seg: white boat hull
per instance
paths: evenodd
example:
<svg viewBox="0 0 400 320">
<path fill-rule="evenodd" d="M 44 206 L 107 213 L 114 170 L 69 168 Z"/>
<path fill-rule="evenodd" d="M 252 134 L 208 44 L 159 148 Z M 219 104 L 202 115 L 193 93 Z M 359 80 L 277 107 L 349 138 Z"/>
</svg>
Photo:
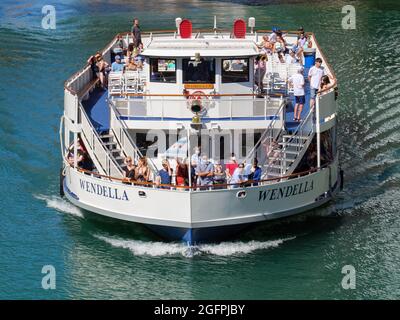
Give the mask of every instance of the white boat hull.
<svg viewBox="0 0 400 320">
<path fill-rule="evenodd" d="M 290 216 L 321 206 L 330 200 L 338 189 L 340 181 L 336 162 L 317 172 L 300 177 L 260 186 L 204 191 L 183 191 L 141 187 L 104 180 L 80 172 L 70 167 L 66 171 L 66 176 L 64 180 L 64 189 L 66 197 L 74 204 L 79 207 L 98 214 L 117 219 L 145 224 L 161 235 L 171 240 L 177 240 L 181 239 L 190 243 L 220 240 L 238 232 L 245 227 L 260 222 Z M 238 193 L 242 194 L 243 198 L 237 197 Z"/>
</svg>

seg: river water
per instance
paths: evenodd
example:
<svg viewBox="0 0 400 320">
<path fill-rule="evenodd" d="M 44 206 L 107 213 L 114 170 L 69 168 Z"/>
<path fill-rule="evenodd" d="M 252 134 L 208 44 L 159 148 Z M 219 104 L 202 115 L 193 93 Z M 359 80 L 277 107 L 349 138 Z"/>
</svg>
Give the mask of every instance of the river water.
<svg viewBox="0 0 400 320">
<path fill-rule="evenodd" d="M 343 30 L 341 23 L 343 16 L 341 9 L 347 1 L 154 1 L 56 0 L 51 3 L 56 7 L 57 30 L 41 29 L 42 9 L 46 1 L 3 0 L 0 5 L 0 193 L 0 298 L 47 299 L 111 298 L 150 299 L 374 299 L 400 298 L 400 123 L 397 118 L 400 114 L 400 3 L 396 0 L 349 1 L 356 9 L 356 30 Z M 199 247 L 194 258 L 187 258 L 184 245 L 161 242 L 142 226 L 112 221 L 81 211 L 58 196 L 58 174 L 61 162 L 58 135 L 59 120 L 63 110 L 63 81 L 84 64 L 88 56 L 108 43 L 115 33 L 128 30 L 132 17 L 139 16 L 143 30 L 174 28 L 174 18 L 178 16 L 190 18 L 196 27 L 212 27 L 214 14 L 218 16 L 218 27 L 230 28 L 234 17 L 256 17 L 257 27 L 265 30 L 277 25 L 283 29 L 296 29 L 301 25 L 308 31 L 314 31 L 325 54 L 337 75 L 339 83 L 340 156 L 345 175 L 345 187 L 333 204 L 302 216 L 261 226 L 239 237 L 237 241 Z M 44 290 L 41 285 L 43 265 L 53 265 L 56 271 L 56 290 Z M 356 271 L 356 289 L 347 291 L 341 287 L 344 265 L 353 265 Z"/>
</svg>

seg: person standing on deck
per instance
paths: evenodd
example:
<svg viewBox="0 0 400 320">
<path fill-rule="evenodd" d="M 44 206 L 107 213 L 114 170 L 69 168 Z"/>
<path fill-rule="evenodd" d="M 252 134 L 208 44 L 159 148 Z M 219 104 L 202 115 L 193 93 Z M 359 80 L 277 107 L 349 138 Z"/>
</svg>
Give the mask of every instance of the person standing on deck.
<svg viewBox="0 0 400 320">
<path fill-rule="evenodd" d="M 266 72 L 266 62 L 268 59 L 266 55 L 261 55 L 255 58 L 255 66 L 254 82 L 257 86 L 259 96 L 262 97 L 263 89 L 263 80 L 265 76 Z"/>
<path fill-rule="evenodd" d="M 327 74 L 325 70 L 322 66 L 322 59 L 318 57 L 315 61 L 315 66 L 311 67 L 308 74 L 308 78 L 310 83 L 310 109 L 314 108 L 315 103 L 315 99 L 320 87 L 322 77 Z"/>
<path fill-rule="evenodd" d="M 303 73 L 303 69 L 304 68 L 300 67 L 297 72 L 297 73 L 292 75 L 289 79 L 289 82 L 293 85 L 295 100 L 294 117 L 293 121 L 300 121 L 301 119 L 301 115 L 305 101 L 305 96 L 304 85 L 305 83 Z"/>
<path fill-rule="evenodd" d="M 197 165 L 196 169 L 196 173 L 199 178 L 199 184 L 202 186 L 211 186 L 213 183 L 214 169 L 214 165 L 209 160 L 207 156 L 208 155 L 203 155 L 202 158 L 201 162 Z"/>
<path fill-rule="evenodd" d="M 139 24 L 139 21 L 136 17 L 133 21 L 133 25 L 131 29 L 132 37 L 133 35 L 133 40 L 134 48 L 142 48 L 143 46 L 142 40 L 141 37 L 141 32 Z"/>
</svg>

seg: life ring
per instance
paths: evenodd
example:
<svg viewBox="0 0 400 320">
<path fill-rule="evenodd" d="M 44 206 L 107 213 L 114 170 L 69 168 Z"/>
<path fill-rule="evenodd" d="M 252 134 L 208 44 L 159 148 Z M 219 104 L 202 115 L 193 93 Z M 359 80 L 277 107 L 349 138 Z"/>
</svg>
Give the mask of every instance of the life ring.
<svg viewBox="0 0 400 320">
<path fill-rule="evenodd" d="M 197 90 L 199 91 L 195 91 L 187 96 L 188 102 L 188 107 L 194 114 L 198 114 L 201 113 L 205 111 L 206 103 L 208 101 L 208 97 L 203 91 Z"/>
</svg>

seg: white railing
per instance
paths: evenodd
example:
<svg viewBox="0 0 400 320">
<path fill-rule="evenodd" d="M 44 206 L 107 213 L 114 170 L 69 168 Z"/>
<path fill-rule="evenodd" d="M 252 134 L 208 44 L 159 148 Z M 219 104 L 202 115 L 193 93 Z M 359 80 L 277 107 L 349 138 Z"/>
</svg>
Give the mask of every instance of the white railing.
<svg viewBox="0 0 400 320">
<path fill-rule="evenodd" d="M 121 150 L 125 156 L 131 156 L 135 163 L 139 162 L 138 161 L 143 155 L 127 131 L 128 129 L 125 123 L 118 118 L 119 114 L 113 102 L 109 100 L 110 111 L 110 115 L 111 127 L 118 144 Z M 153 161 L 149 157 L 147 160 L 154 177 L 157 173 L 157 168 Z"/>
<path fill-rule="evenodd" d="M 258 98 L 251 95 L 242 97 L 230 96 L 208 96 L 200 101 L 204 110 L 199 114 L 203 120 L 253 120 L 272 120 L 280 106 L 279 99 L 273 99 L 268 96 Z M 115 102 L 115 106 L 120 116 L 124 117 L 124 120 L 137 120 L 146 119 L 163 120 L 178 119 L 187 120 L 191 119 L 194 115 L 190 109 L 193 100 L 185 97 L 165 97 L 140 95 L 142 96 L 132 97 L 128 99 L 111 99 Z"/>
<path fill-rule="evenodd" d="M 284 144 L 280 152 L 281 156 L 280 167 L 281 165 L 280 171 L 282 176 L 292 173 L 299 163 L 310 143 L 312 138 L 315 131 L 314 118 L 314 111 L 310 110 L 307 116 L 297 128 L 290 138 L 286 139 L 283 139 Z M 291 162 L 287 162 L 287 156 L 286 152 L 289 146 L 291 151 L 295 151 L 299 153 L 296 156 L 295 161 Z M 271 163 L 269 161 L 267 168 L 267 173 L 270 169 Z"/>
<path fill-rule="evenodd" d="M 88 151 L 91 158 L 95 164 L 98 170 L 103 172 L 99 173 L 109 176 L 118 177 L 122 177 L 122 172 L 120 168 L 112 156 L 110 152 L 104 144 L 97 132 L 93 127 L 82 105 L 80 103 L 79 107 L 79 111 L 81 123 L 82 135 L 84 140 L 85 146 Z"/>
<path fill-rule="evenodd" d="M 268 153 L 265 149 L 265 145 L 271 146 L 273 141 L 274 141 L 282 130 L 284 126 L 284 114 L 286 103 L 281 97 L 280 102 L 280 106 L 273 117 L 272 121 L 269 124 L 253 148 L 249 153 L 246 158 L 246 163 L 251 163 L 252 159 L 256 157 L 260 164 L 264 164 L 268 159 Z"/>
</svg>

